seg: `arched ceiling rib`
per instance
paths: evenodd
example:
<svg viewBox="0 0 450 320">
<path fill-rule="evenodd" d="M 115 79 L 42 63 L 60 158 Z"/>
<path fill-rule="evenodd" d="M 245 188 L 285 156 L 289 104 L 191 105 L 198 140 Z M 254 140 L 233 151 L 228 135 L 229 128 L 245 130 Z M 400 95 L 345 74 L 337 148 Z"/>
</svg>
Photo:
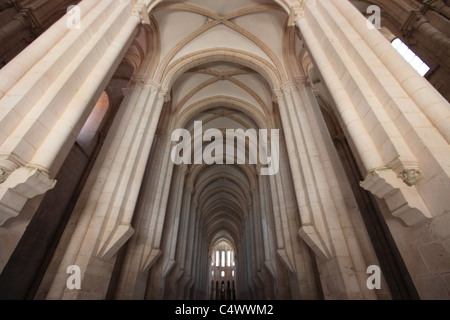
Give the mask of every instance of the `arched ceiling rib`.
<svg viewBox="0 0 450 320">
<path fill-rule="evenodd" d="M 163 1 L 151 11 L 161 35 L 161 55 L 156 79 L 161 78 L 162 73 L 174 62 L 193 53 L 220 47 L 237 50 L 243 48 L 247 52 L 264 60 L 284 75 L 283 56 L 283 34 L 288 16 L 274 1 L 260 0 L 242 0 L 229 7 L 229 1 L 215 1 L 212 5 L 210 1 Z"/>
</svg>

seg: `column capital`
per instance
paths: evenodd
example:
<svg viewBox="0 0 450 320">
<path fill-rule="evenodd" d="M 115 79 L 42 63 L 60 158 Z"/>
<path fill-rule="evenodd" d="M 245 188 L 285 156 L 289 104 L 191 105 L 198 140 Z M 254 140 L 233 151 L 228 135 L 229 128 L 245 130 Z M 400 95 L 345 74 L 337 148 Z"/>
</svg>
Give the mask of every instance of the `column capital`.
<svg viewBox="0 0 450 320">
<path fill-rule="evenodd" d="M 273 91 L 273 95 L 272 99 L 274 103 L 278 103 L 284 99 L 284 94 L 282 90 L 281 91 L 281 87 L 280 89 L 276 89 Z"/>
<path fill-rule="evenodd" d="M 171 96 L 170 92 L 166 89 L 160 89 L 160 93 L 163 97 L 164 98 L 164 102 L 170 102 L 172 97 Z"/>
<path fill-rule="evenodd" d="M 303 18 L 304 18 L 304 14 L 306 5 L 309 3 L 313 1 L 314 0 L 298 0 L 297 3 L 292 5 L 290 9 L 291 9 L 288 22 L 288 26 L 293 27 L 291 26 L 296 26 L 297 21 Z"/>
<path fill-rule="evenodd" d="M 408 39 L 411 33 L 417 29 L 419 25 L 427 21 L 426 20 L 422 12 L 418 10 L 412 10 L 409 16 L 402 26 L 401 25 L 400 30 L 403 34 L 406 39 Z"/>
<path fill-rule="evenodd" d="M 184 163 L 183 162 L 180 166 L 179 164 L 179 169 L 182 175 L 186 175 L 188 169 L 188 165 Z"/>
<path fill-rule="evenodd" d="M 286 94 L 288 90 L 292 88 L 296 88 L 296 83 L 294 81 L 290 80 L 289 80 L 285 82 L 281 85 L 281 89 L 284 95 L 285 94 Z"/>
<path fill-rule="evenodd" d="M 26 27 L 33 27 L 33 26 L 32 22 L 30 18 L 27 14 L 27 12 L 26 10 L 22 10 L 13 17 L 13 20 L 16 20 L 20 22 Z"/>
<path fill-rule="evenodd" d="M 24 161 L 13 155 L 7 155 L 5 156 L 0 156 L 0 184 L 1 184 L 6 181 L 10 174 L 17 169 L 23 166 L 24 165 Z"/>
<path fill-rule="evenodd" d="M 132 14 L 138 17 L 143 25 L 147 25 L 147 26 L 151 24 L 150 16 L 149 15 L 147 6 L 143 0 L 138 0 L 134 6 L 133 9 Z"/>
<path fill-rule="evenodd" d="M 309 86 L 311 86 L 311 82 L 309 77 L 305 75 L 297 75 L 299 76 L 294 76 L 295 83 L 298 85 Z"/>
<path fill-rule="evenodd" d="M 142 85 L 146 83 L 146 79 L 145 75 L 135 74 L 137 75 L 135 75 L 131 78 L 131 82 L 134 84 L 138 84 Z"/>
</svg>

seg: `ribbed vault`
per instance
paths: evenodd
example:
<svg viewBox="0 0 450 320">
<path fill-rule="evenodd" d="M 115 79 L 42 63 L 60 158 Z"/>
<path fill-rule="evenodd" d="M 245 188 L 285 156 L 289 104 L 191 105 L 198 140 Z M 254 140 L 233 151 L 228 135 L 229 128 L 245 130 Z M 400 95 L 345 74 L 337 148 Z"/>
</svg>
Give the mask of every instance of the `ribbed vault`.
<svg viewBox="0 0 450 320">
<path fill-rule="evenodd" d="M 446 261 L 448 234 L 441 232 L 448 218 L 450 188 L 448 170 L 448 103 L 436 89 L 447 96 L 448 58 L 448 8 L 442 1 L 382 0 L 83 0 L 65 16 L 0 71 L 0 252 L 0 296 L 48 299 L 335 299 L 445 298 L 448 291 Z M 26 1 L 27 7 L 16 6 L 14 1 L 0 1 L 1 36 L 7 40 L 8 60 L 20 32 L 31 28 L 28 17 L 54 17 L 47 0 Z M 419 76 L 386 40 L 398 36 L 432 68 L 426 77 L 435 87 Z M 382 33 L 366 27 L 369 4 L 381 6 Z M 367 273 L 373 265 L 382 269 L 376 291 L 369 285 Z M 79 274 L 71 276 L 73 287 L 67 280 L 69 269 Z M 66 24 L 73 18 L 80 24 Z"/>
</svg>

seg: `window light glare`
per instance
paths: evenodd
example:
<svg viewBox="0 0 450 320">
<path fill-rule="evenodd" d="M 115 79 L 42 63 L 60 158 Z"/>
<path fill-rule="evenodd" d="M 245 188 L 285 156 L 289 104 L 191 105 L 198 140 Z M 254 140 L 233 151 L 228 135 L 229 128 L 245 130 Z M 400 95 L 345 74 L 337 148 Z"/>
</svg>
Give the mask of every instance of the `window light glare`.
<svg viewBox="0 0 450 320">
<path fill-rule="evenodd" d="M 398 38 L 397 38 L 391 42 L 394 49 L 396 49 L 399 54 L 422 76 L 423 76 L 430 70 L 429 66 L 424 63 L 413 51 L 408 48 L 406 44 L 405 44 Z"/>
</svg>

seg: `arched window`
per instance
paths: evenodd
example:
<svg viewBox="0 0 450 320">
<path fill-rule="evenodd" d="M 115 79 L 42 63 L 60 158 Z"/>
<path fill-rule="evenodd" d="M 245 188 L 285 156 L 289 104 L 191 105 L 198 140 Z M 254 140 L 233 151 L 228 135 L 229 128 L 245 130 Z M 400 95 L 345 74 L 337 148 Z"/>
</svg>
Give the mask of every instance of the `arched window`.
<svg viewBox="0 0 450 320">
<path fill-rule="evenodd" d="M 404 43 L 398 38 L 397 38 L 392 41 L 392 45 L 407 62 L 422 76 L 424 76 L 430 69 L 430 67 L 426 64 Z"/>
<path fill-rule="evenodd" d="M 231 250 L 231 266 L 233 266 L 234 268 L 235 265 L 234 252 L 235 251 Z"/>
<path fill-rule="evenodd" d="M 220 262 L 220 256 L 219 251 L 216 251 L 216 267 L 218 267 Z"/>
<path fill-rule="evenodd" d="M 101 127 L 102 122 L 107 112 L 109 105 L 109 98 L 107 93 L 103 92 L 89 116 L 81 130 L 77 138 L 77 142 L 86 153 L 89 154 L 92 152 L 94 147 L 97 142 L 96 137 Z"/>
<path fill-rule="evenodd" d="M 231 252 L 229 249 L 227 252 L 227 267 L 230 267 L 231 265 Z"/>
<path fill-rule="evenodd" d="M 225 257 L 225 251 L 222 251 L 221 262 L 221 266 L 224 267 L 225 267 L 226 258 Z"/>
</svg>

